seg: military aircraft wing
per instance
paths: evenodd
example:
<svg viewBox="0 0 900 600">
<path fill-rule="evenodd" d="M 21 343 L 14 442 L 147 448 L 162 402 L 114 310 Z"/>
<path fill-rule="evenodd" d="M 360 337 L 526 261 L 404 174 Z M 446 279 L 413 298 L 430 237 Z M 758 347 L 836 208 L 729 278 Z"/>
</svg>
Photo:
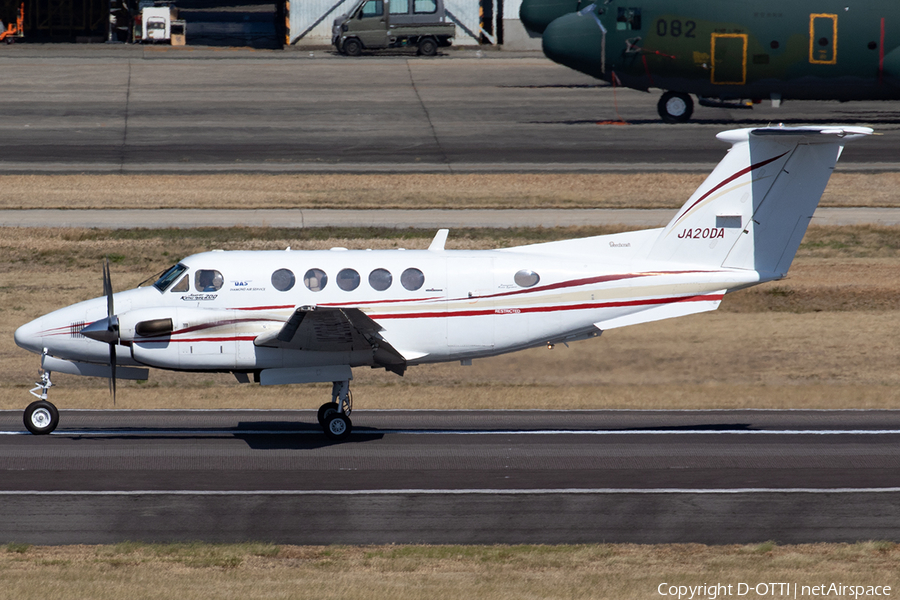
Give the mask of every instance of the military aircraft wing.
<svg viewBox="0 0 900 600">
<path fill-rule="evenodd" d="M 299 306 L 280 330 L 261 334 L 254 341 L 254 345 L 275 348 L 325 352 L 342 352 L 366 350 L 371 349 L 374 353 L 375 362 L 389 371 L 402 375 L 406 368 L 406 358 L 383 338 L 379 333 L 384 329 L 360 310 L 355 308 Z"/>
</svg>

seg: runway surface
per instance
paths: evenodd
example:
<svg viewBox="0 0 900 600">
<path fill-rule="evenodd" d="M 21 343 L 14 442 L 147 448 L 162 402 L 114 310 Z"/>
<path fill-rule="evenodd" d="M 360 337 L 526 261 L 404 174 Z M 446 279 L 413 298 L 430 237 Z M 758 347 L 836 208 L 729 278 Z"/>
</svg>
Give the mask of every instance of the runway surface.
<svg viewBox="0 0 900 600">
<path fill-rule="evenodd" d="M 100 229 L 227 227 L 278 227 L 302 229 L 308 227 L 369 227 L 434 229 L 443 228 L 465 228 L 560 227 L 610 225 L 652 227 L 665 226 L 677 212 L 671 209 L 547 209 L 525 210 L 447 210 L 437 209 L 415 210 L 332 210 L 320 209 L 212 210 L 190 209 L 116 210 L 43 210 L 0 210 L 0 227 L 79 227 Z M 816 210 L 812 223 L 818 225 L 872 225 L 893 226 L 900 225 L 900 208 L 820 208 Z"/>
<path fill-rule="evenodd" d="M 661 124 L 655 109 L 659 94 L 613 89 L 601 82 L 551 62 L 538 53 L 485 52 L 479 59 L 473 50 L 454 49 L 433 60 L 400 54 L 349 58 L 322 51 L 241 51 L 115 46 L 15 45 L 0 53 L 0 68 L 9 84 L 3 91 L 3 119 L 0 123 L 0 173 L 311 172 L 452 172 L 708 170 L 719 161 L 727 146 L 714 138 L 717 132 L 735 127 L 835 123 L 873 126 L 883 135 L 849 147 L 841 160 L 841 171 L 896 170 L 900 164 L 900 102 L 786 102 L 779 110 L 761 103 L 751 111 L 698 107 L 693 122 L 681 126 Z M 607 124 L 618 119 L 615 108 L 628 125 Z"/>
<path fill-rule="evenodd" d="M 25 434 L 19 411 L 0 411 L 0 540 L 53 544 L 191 540 L 228 541 L 259 539 L 283 543 L 459 543 L 702 542 L 706 543 L 850 541 L 900 538 L 900 411 L 355 411 L 350 441 L 330 444 L 318 428 L 313 411 L 63 411 L 59 430 L 49 437 Z"/>
</svg>

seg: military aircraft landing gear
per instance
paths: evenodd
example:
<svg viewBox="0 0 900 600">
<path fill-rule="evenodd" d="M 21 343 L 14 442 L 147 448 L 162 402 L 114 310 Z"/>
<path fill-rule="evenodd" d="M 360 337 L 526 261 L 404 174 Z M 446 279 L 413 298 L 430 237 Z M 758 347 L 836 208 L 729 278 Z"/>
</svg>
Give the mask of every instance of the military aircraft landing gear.
<svg viewBox="0 0 900 600">
<path fill-rule="evenodd" d="M 319 423 L 323 428 L 325 434 L 330 440 L 339 441 L 346 439 L 352 430 L 352 425 L 349 416 L 352 411 L 352 398 L 349 388 L 349 380 L 333 382 L 332 395 L 332 401 L 324 404 L 319 408 L 317 416 Z"/>
<path fill-rule="evenodd" d="M 48 391 L 52 384 L 49 371 L 43 371 L 41 381 L 36 383 L 34 388 L 30 390 L 31 394 L 40 399 L 28 405 L 24 412 L 23 419 L 25 427 L 33 434 L 38 435 L 50 434 L 57 427 L 59 420 L 59 414 L 57 408 L 47 400 Z"/>
<path fill-rule="evenodd" d="M 667 123 L 683 123 L 689 121 L 692 115 L 694 104 L 690 95 L 679 92 L 668 91 L 662 95 L 657 105 L 658 113 L 662 120 Z"/>
</svg>

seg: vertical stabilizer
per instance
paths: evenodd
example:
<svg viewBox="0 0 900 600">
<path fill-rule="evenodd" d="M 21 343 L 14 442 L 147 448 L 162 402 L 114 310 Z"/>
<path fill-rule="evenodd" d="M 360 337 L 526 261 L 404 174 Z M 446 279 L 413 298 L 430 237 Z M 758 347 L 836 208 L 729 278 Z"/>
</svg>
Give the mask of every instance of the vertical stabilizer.
<svg viewBox="0 0 900 600">
<path fill-rule="evenodd" d="M 733 145 L 727 155 L 663 230 L 650 252 L 649 258 L 701 266 L 738 268 L 759 271 L 763 280 L 785 276 L 846 141 L 873 133 L 870 128 L 833 126 L 788 128 L 778 127 L 734 130 L 721 133 L 716 137 Z"/>
</svg>

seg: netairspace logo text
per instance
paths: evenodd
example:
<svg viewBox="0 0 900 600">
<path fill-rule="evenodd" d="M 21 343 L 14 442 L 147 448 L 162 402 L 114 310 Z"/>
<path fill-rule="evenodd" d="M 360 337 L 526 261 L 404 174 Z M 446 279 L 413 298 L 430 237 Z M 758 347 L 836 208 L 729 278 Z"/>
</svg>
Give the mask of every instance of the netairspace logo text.
<svg viewBox="0 0 900 600">
<path fill-rule="evenodd" d="M 784 582 L 768 583 L 704 584 L 695 586 L 687 585 L 675 585 L 664 582 L 658 586 L 657 591 L 660 596 L 680 600 L 689 600 L 698 599 L 715 600 L 719 598 L 757 598 L 761 597 L 774 598 L 851 598 L 855 600 L 862 598 L 891 597 L 891 586 L 863 585 L 854 585 L 839 583 L 823 583 L 816 585 L 806 585 Z"/>
</svg>

